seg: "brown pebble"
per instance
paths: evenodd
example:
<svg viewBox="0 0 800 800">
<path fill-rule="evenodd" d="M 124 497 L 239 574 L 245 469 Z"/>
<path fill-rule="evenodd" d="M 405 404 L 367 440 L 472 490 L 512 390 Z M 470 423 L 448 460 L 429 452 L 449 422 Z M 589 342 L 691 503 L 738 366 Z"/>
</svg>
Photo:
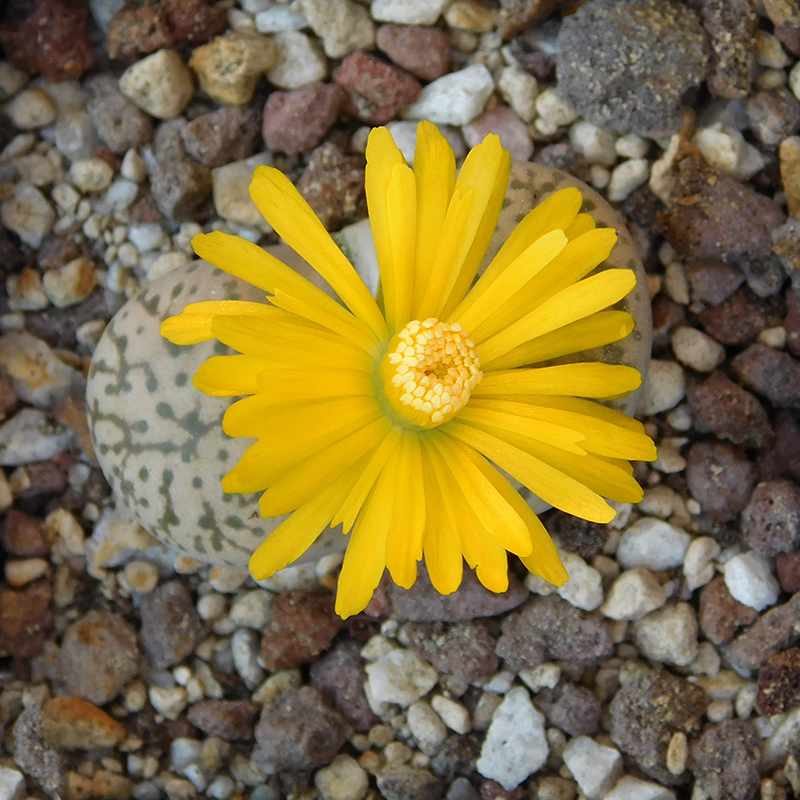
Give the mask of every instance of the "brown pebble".
<svg viewBox="0 0 800 800">
<path fill-rule="evenodd" d="M 377 30 L 377 47 L 382 51 L 397 65 L 424 81 L 432 81 L 447 73 L 450 66 L 450 46 L 445 32 L 439 29 L 416 26 L 384 25 Z"/>
<path fill-rule="evenodd" d="M 21 557 L 29 557 L 44 556 L 49 553 L 49 546 L 45 538 L 40 520 L 13 508 L 7 512 L 2 529 L 2 544 L 7 553 Z"/>
<path fill-rule="evenodd" d="M 699 602 L 698 621 L 700 628 L 707 639 L 716 645 L 722 644 L 730 640 L 734 635 L 738 627 L 752 624 L 758 617 L 758 612 L 734 600 L 726 586 L 722 576 L 717 576 L 701 590 Z"/>
<path fill-rule="evenodd" d="M 88 750 L 113 747 L 125 737 L 125 728 L 117 721 L 93 704 L 79 697 L 56 697 L 47 701 L 43 707 L 43 731 L 45 740 L 49 746 L 59 749 L 69 749 Z"/>
<path fill-rule="evenodd" d="M 775 406 L 782 408 L 800 409 L 800 363 L 789 354 L 768 346 L 757 343 L 752 345 L 733 359 L 731 366 L 738 379 L 746 386 L 767 399 Z"/>
<path fill-rule="evenodd" d="M 260 712 L 260 706 L 253 702 L 242 700 L 207 700 L 193 704 L 188 711 L 187 718 L 190 723 L 208 735 L 227 741 L 235 741 L 252 740 L 254 735 L 254 726 Z"/>
<path fill-rule="evenodd" d="M 0 584 L 0 654 L 21 659 L 30 659 L 40 653 L 52 625 L 52 614 L 50 608 L 53 587 L 47 578 L 33 582 L 18 591 Z"/>
<path fill-rule="evenodd" d="M 757 796 L 760 783 L 761 740 L 753 724 L 744 720 L 733 719 L 706 728 L 702 736 L 691 746 L 691 767 L 696 778 L 713 800 L 751 800 Z"/>
<path fill-rule="evenodd" d="M 759 672 L 757 684 L 758 690 L 755 706 L 757 713 L 767 716 L 784 712 L 800 704 L 800 649 L 792 648 L 770 657 Z"/>
<path fill-rule="evenodd" d="M 769 557 L 782 553 L 794 552 L 800 545 L 800 488 L 794 482 L 787 480 L 774 480 L 760 483 L 756 488 L 741 517 L 741 528 L 744 540 L 755 550 Z"/>
<path fill-rule="evenodd" d="M 795 593 L 800 591 L 800 549 L 790 553 L 780 553 L 775 558 L 776 573 L 782 590 L 789 593 Z"/>
</svg>

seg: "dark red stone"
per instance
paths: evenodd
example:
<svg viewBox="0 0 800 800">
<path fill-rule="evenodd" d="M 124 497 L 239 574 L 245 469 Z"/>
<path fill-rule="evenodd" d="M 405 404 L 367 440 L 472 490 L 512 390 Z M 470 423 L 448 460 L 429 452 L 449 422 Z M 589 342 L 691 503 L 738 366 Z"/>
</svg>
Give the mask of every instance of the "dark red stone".
<svg viewBox="0 0 800 800">
<path fill-rule="evenodd" d="M 446 74 L 449 70 L 451 53 L 446 33 L 442 29 L 417 26 L 383 25 L 378 29 L 376 39 L 378 48 L 382 51 L 397 65 L 424 81 L 432 81 Z"/>
</svg>

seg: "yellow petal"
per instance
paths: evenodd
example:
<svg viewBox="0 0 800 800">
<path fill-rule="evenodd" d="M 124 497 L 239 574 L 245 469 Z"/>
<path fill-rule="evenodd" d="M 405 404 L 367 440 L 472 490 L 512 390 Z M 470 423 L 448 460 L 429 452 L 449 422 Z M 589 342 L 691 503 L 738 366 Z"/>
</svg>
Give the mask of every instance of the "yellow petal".
<svg viewBox="0 0 800 800">
<path fill-rule="evenodd" d="M 294 510 L 308 501 L 341 472 L 370 453 L 390 433 L 391 426 L 383 416 L 376 420 L 283 472 L 268 488 L 260 498 L 259 503 L 263 516 L 277 516 Z"/>
<path fill-rule="evenodd" d="M 274 295 L 279 294 L 293 298 L 298 305 L 291 309 L 306 317 L 320 323 L 336 319 L 341 324 L 346 325 L 361 336 L 374 336 L 369 327 L 351 314 L 332 298 L 301 275 L 260 247 L 239 237 L 219 232 L 214 232 L 207 234 L 197 234 L 191 242 L 198 256 L 226 272 Z"/>
<path fill-rule="evenodd" d="M 426 504 L 425 489 L 422 474 L 422 457 L 419 437 L 415 433 L 408 432 L 403 435 L 400 447 L 395 455 L 397 462 L 397 478 L 393 503 L 395 510 L 387 536 L 385 558 L 387 567 L 394 582 L 402 588 L 410 588 L 416 580 L 417 572 L 417 563 L 422 557 L 423 536 L 426 526 Z"/>
<path fill-rule="evenodd" d="M 588 316 L 617 302 L 631 291 L 636 283 L 635 275 L 631 270 L 611 269 L 585 279 L 566 288 L 543 303 L 537 308 L 487 341 L 480 343 L 479 349 L 480 357 L 488 362 L 511 351 L 514 347 Z"/>
<path fill-rule="evenodd" d="M 161 323 L 160 334 L 174 344 L 183 345 L 196 344 L 216 338 L 211 329 L 213 319 L 220 315 L 251 315 L 264 319 L 271 318 L 275 310 L 265 303 L 227 300 L 225 301 L 205 301 L 188 304 L 181 313 L 167 318 Z"/>
<path fill-rule="evenodd" d="M 259 372 L 265 368 L 265 361 L 255 356 L 232 355 L 230 356 L 215 356 L 210 358 L 201 365 L 195 374 L 193 381 L 195 388 L 211 396 L 221 397 L 253 394 L 259 391 L 258 376 Z"/>
<path fill-rule="evenodd" d="M 262 214 L 286 243 L 324 278 L 355 316 L 364 321 L 379 339 L 386 339 L 386 327 L 377 305 L 355 270 L 335 243 L 314 212 L 285 175 L 276 169 L 262 166 L 255 170 L 250 188 L 251 198 Z"/>
<path fill-rule="evenodd" d="M 528 398 L 527 402 L 545 408 L 559 409 L 595 418 L 640 434 L 644 434 L 644 427 L 641 422 L 621 412 L 590 400 L 575 397 L 539 395 Z"/>
<path fill-rule="evenodd" d="M 514 348 L 506 354 L 491 360 L 482 358 L 482 367 L 485 375 L 494 370 L 510 369 L 553 359 L 600 347 L 623 339 L 634 330 L 634 321 L 628 312 L 614 310 L 598 312 L 586 318 L 572 323 Z"/>
<path fill-rule="evenodd" d="M 582 213 L 577 215 L 573 221 L 564 231 L 571 241 L 596 228 L 596 224 L 594 219 L 589 213 Z"/>
<path fill-rule="evenodd" d="M 641 384 L 641 376 L 637 369 L 622 365 L 613 365 L 596 362 L 577 363 L 536 368 L 488 372 L 470 394 L 473 398 L 533 394 L 572 395 L 591 398 L 610 398 L 619 396 L 638 389 Z"/>
<path fill-rule="evenodd" d="M 408 318 L 415 318 L 428 281 L 433 259 L 436 253 L 456 180 L 456 163 L 452 148 L 436 126 L 427 120 L 418 124 L 414 162 L 417 202 L 416 248 L 413 301 L 412 305 L 413 311 Z"/>
<path fill-rule="evenodd" d="M 510 156 L 500 143 L 499 136 L 490 133 L 481 144 L 471 150 L 464 162 L 456 183 L 448 212 L 445 218 L 429 281 L 419 311 L 419 320 L 429 317 L 446 318 L 459 303 L 469 287 L 483 259 L 496 226 L 507 186 L 510 167 Z"/>
<path fill-rule="evenodd" d="M 490 284 L 475 302 L 469 303 L 469 307 L 463 310 L 466 300 L 453 311 L 452 318 L 458 321 L 469 335 L 483 321 L 495 314 L 517 295 L 533 276 L 541 270 L 563 251 L 568 241 L 563 231 L 555 230 L 546 234 L 535 241 Z"/>
<path fill-rule="evenodd" d="M 249 567 L 251 573 L 257 581 L 265 580 L 297 559 L 310 547 L 328 524 L 336 504 L 341 501 L 341 497 L 352 477 L 352 473 L 343 473 L 307 503 L 292 514 L 277 527 L 257 549 L 251 557 Z"/>
<path fill-rule="evenodd" d="M 499 438 L 455 419 L 447 424 L 446 433 L 473 447 L 519 481 L 547 503 L 566 512 L 590 521 L 607 523 L 614 518 L 615 512 L 600 496 L 582 483 L 548 464 Z"/>
<path fill-rule="evenodd" d="M 415 265 L 416 205 L 416 187 L 414 175 L 387 130 L 381 127 L 372 130 L 369 136 L 366 152 L 367 163 L 365 181 L 370 222 L 379 265 L 385 313 L 390 335 L 400 329 L 410 318 Z"/>
<path fill-rule="evenodd" d="M 257 390 L 273 400 L 298 401 L 304 402 L 317 399 L 337 399 L 375 396 L 374 382 L 363 372 L 345 369 L 324 371 L 276 368 L 269 365 L 262 368 L 257 378 Z"/>
</svg>

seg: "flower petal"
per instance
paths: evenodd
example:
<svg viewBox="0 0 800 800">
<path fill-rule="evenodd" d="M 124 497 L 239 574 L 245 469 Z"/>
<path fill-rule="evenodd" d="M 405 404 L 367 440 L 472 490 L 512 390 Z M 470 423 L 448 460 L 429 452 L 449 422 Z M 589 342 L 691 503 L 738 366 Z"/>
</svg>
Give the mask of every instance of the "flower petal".
<svg viewBox="0 0 800 800">
<path fill-rule="evenodd" d="M 596 493 L 577 480 L 513 445 L 482 430 L 463 423 L 456 419 L 447 424 L 446 432 L 477 450 L 515 478 L 547 503 L 566 512 L 590 521 L 606 523 L 613 519 L 616 512 Z"/>
<path fill-rule="evenodd" d="M 597 312 L 588 317 L 569 324 L 514 348 L 504 355 L 491 360 L 483 360 L 481 365 L 485 375 L 495 370 L 509 369 L 545 361 L 589 350 L 619 341 L 629 335 L 634 329 L 633 317 L 627 312 L 614 310 Z"/>
<path fill-rule="evenodd" d="M 254 394 L 259 391 L 258 374 L 265 368 L 265 362 L 258 357 L 241 355 L 230 355 L 228 356 L 214 356 L 205 361 L 198 369 L 193 380 L 195 388 L 211 396 L 222 397 Z"/>
<path fill-rule="evenodd" d="M 262 214 L 286 243 L 312 266 L 329 284 L 355 316 L 364 321 L 379 339 L 386 338 L 386 327 L 377 305 L 359 276 L 310 207 L 286 176 L 277 169 L 262 166 L 256 168 L 250 187 L 251 198 Z"/>
<path fill-rule="evenodd" d="M 588 316 L 617 302 L 630 292 L 636 284 L 635 274 L 631 270 L 611 269 L 585 279 L 564 289 L 523 317 L 485 342 L 476 342 L 482 361 L 490 362 L 494 359 L 509 352 L 520 344 L 560 328 L 570 323 Z"/>
<path fill-rule="evenodd" d="M 167 318 L 161 324 L 159 334 L 174 344 L 183 345 L 195 344 L 213 339 L 215 335 L 212 331 L 212 322 L 215 317 L 222 315 L 250 315 L 263 318 L 271 318 L 275 311 L 268 304 L 246 301 L 219 300 L 215 301 L 205 301 L 188 304 L 181 313 Z"/>
<path fill-rule="evenodd" d="M 459 303 L 469 287 L 484 257 L 497 222 L 507 187 L 510 167 L 510 156 L 502 147 L 498 136 L 490 134 L 482 143 L 470 151 L 459 174 L 443 225 L 438 247 L 433 260 L 429 278 L 417 316 L 420 320 L 429 317 L 446 318 Z"/>
<path fill-rule="evenodd" d="M 584 362 L 544 367 L 488 372 L 470 394 L 474 398 L 533 394 L 572 395 L 590 398 L 614 398 L 635 390 L 641 386 L 641 376 L 637 369 L 623 365 L 614 365 L 597 362 Z"/>
</svg>

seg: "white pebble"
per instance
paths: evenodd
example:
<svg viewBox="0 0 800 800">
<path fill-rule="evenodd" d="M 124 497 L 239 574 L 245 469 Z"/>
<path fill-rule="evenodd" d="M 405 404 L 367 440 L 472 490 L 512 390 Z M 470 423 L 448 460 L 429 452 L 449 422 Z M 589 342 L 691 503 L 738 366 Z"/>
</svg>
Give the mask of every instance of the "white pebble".
<svg viewBox="0 0 800 800">
<path fill-rule="evenodd" d="M 619 202 L 625 199 L 636 189 L 648 181 L 650 165 L 645 158 L 639 159 L 630 159 L 619 164 L 612 171 L 607 191 L 609 200 L 613 202 Z"/>
<path fill-rule="evenodd" d="M 70 168 L 69 175 L 71 181 L 81 192 L 90 193 L 104 191 L 110 184 L 114 173 L 110 165 L 102 159 L 96 158 L 88 158 L 75 161 Z"/>
<path fill-rule="evenodd" d="M 636 134 L 628 133 L 618 138 L 615 143 L 615 148 L 617 153 L 620 157 L 634 159 L 644 158 L 648 152 L 650 144 L 646 139 Z"/>
<path fill-rule="evenodd" d="M 480 756 L 476 763 L 476 769 L 485 778 L 497 781 L 507 791 L 511 791 L 546 764 L 549 753 L 549 748 L 545 732 L 545 718 L 534 706 L 526 689 L 517 687 L 509 691 L 495 712 L 483 743 Z"/>
<path fill-rule="evenodd" d="M 638 620 L 662 606 L 666 600 L 666 592 L 665 587 L 661 585 L 655 575 L 647 569 L 639 567 L 622 572 L 614 582 L 609 590 L 605 603 L 601 606 L 600 611 L 605 617 L 615 620 Z"/>
<path fill-rule="evenodd" d="M 739 131 L 718 122 L 709 127 L 699 129 L 695 134 L 692 141 L 706 162 L 715 169 L 742 180 L 751 178 L 765 166 L 766 160 L 759 150 L 747 142 Z"/>
<path fill-rule="evenodd" d="M 373 663 L 366 666 L 367 679 L 366 684 L 369 690 L 369 696 L 376 704 L 393 703 L 406 708 L 423 697 L 431 690 L 438 680 L 438 674 L 435 669 L 410 650 L 396 649 L 384 655 Z"/>
<path fill-rule="evenodd" d="M 209 584 L 217 591 L 224 594 L 230 594 L 236 592 L 245 582 L 249 578 L 249 573 L 244 570 L 235 569 L 230 567 L 216 566 L 209 571 Z"/>
<path fill-rule="evenodd" d="M 39 247 L 46 235 L 50 233 L 55 219 L 55 212 L 46 198 L 36 187 L 26 183 L 18 183 L 0 205 L 0 219 L 7 228 L 17 234 L 22 241 L 34 248 Z"/>
<path fill-rule="evenodd" d="M 157 249 L 163 244 L 165 236 L 164 231 L 160 224 L 156 223 L 133 223 L 128 228 L 128 239 L 134 246 L 140 254 Z"/>
<path fill-rule="evenodd" d="M 137 150 L 132 148 L 127 151 L 122 160 L 120 168 L 120 176 L 136 183 L 140 183 L 147 177 L 147 172 L 145 162 L 142 156 Z"/>
<path fill-rule="evenodd" d="M 610 792 L 605 796 L 604 800 L 675 800 L 675 793 L 671 790 L 652 782 L 626 775 L 621 778 Z"/>
<path fill-rule="evenodd" d="M 755 48 L 756 58 L 759 65 L 773 69 L 781 70 L 787 66 L 791 61 L 783 49 L 779 40 L 774 35 L 760 29 L 755 32 Z"/>
<path fill-rule="evenodd" d="M 19 558 L 6 561 L 5 568 L 5 574 L 8 584 L 13 588 L 18 589 L 23 587 L 46 574 L 49 567 L 48 561 L 42 558 Z"/>
<path fill-rule="evenodd" d="M 725 360 L 726 354 L 724 347 L 702 331 L 690 327 L 682 326 L 672 332 L 672 347 L 676 357 L 681 363 L 690 368 L 703 373 L 710 373 Z"/>
<path fill-rule="evenodd" d="M 705 585 L 713 578 L 715 573 L 714 560 L 720 552 L 720 545 L 713 537 L 701 536 L 692 541 L 686 553 L 683 568 L 687 588 L 690 592 Z"/>
<path fill-rule="evenodd" d="M 268 80 L 281 90 L 292 90 L 323 79 L 327 76 L 328 67 L 326 58 L 319 45 L 305 34 L 298 31 L 287 31 L 275 35 L 273 39 L 277 53 L 274 63 L 267 73 Z"/>
<path fill-rule="evenodd" d="M 23 89 L 28 82 L 29 78 L 26 73 L 19 69 L 8 61 L 0 61 L 0 100 L 6 100 L 13 96 Z"/>
<path fill-rule="evenodd" d="M 392 22 L 405 25 L 419 25 L 430 26 L 435 24 L 448 0 L 372 0 L 371 13 L 373 19 L 385 22 Z"/>
<path fill-rule="evenodd" d="M 543 689 L 548 688 L 552 689 L 556 687 L 561 677 L 561 670 L 557 663 L 545 662 L 530 670 L 520 670 L 519 675 L 520 679 L 536 694 Z"/>
<path fill-rule="evenodd" d="M 156 711 L 167 719 L 174 720 L 178 718 L 188 703 L 188 696 L 186 691 L 183 687 L 165 688 L 154 686 L 149 688 L 148 695 L 151 704 Z"/>
<path fill-rule="evenodd" d="M 136 559 L 127 563 L 124 568 L 120 577 L 124 583 L 126 589 L 132 592 L 140 595 L 149 594 L 157 587 L 159 578 L 159 570 L 157 566 L 151 562 L 143 560 Z"/>
<path fill-rule="evenodd" d="M 264 680 L 265 672 L 258 662 L 261 648 L 260 638 L 251 630 L 246 628 L 239 628 L 231 638 L 231 651 L 234 667 L 236 671 L 249 689 L 256 689 Z"/>
<path fill-rule="evenodd" d="M 499 92 L 509 105 L 524 122 L 531 122 L 536 115 L 536 106 L 535 102 L 539 92 L 537 79 L 516 65 L 504 67 L 500 74 L 497 84 Z"/>
<path fill-rule="evenodd" d="M 57 109 L 56 105 L 48 93 L 41 89 L 35 88 L 23 91 L 6 104 L 5 112 L 14 126 L 20 130 L 33 130 L 49 125 L 55 121 L 57 114 Z"/>
<path fill-rule="evenodd" d="M 419 750 L 427 756 L 432 757 L 438 753 L 447 738 L 447 729 L 444 723 L 428 702 L 421 700 L 412 704 L 407 710 L 407 720 L 410 732 L 416 740 Z"/>
<path fill-rule="evenodd" d="M 223 615 L 226 611 L 227 602 L 224 596 L 215 592 L 209 592 L 198 599 L 196 606 L 198 614 L 201 620 L 208 621 L 214 621 Z"/>
<path fill-rule="evenodd" d="M 653 359 L 650 363 L 646 380 L 644 385 L 641 412 L 649 416 L 674 408 L 685 396 L 685 377 L 681 365 L 674 361 Z"/>
<path fill-rule="evenodd" d="M 15 769 L 5 766 L 0 766 L 0 797 L 3 800 L 23 800 L 27 795 L 25 778 L 23 774 Z"/>
<path fill-rule="evenodd" d="M 637 567 L 646 567 L 655 571 L 661 571 L 681 566 L 687 550 L 691 542 L 691 537 L 684 531 L 662 520 L 646 517 L 634 523 L 623 533 L 617 548 L 617 559 L 624 568 Z"/>
<path fill-rule="evenodd" d="M 43 289 L 50 302 L 58 308 L 66 308 L 81 302 L 89 296 L 97 284 L 92 262 L 87 258 L 79 257 L 58 268 L 47 271 L 43 277 Z"/>
<path fill-rule="evenodd" d="M 617 155 L 615 148 L 615 135 L 608 129 L 594 124 L 585 120 L 578 120 L 571 125 L 570 132 L 570 142 L 574 148 L 591 163 L 608 167 L 613 165 L 616 161 Z"/>
<path fill-rule="evenodd" d="M 577 554 L 567 551 L 560 553 L 562 562 L 568 574 L 568 581 L 556 591 L 560 597 L 572 605 L 585 611 L 591 611 L 597 608 L 603 601 L 603 592 L 601 575 L 597 570 L 590 566 Z"/>
<path fill-rule="evenodd" d="M 733 598 L 739 602 L 758 611 L 761 611 L 777 602 L 780 590 L 778 582 L 773 574 L 771 560 L 753 550 L 733 557 L 725 564 L 724 573 L 725 583 Z"/>
<path fill-rule="evenodd" d="M 314 776 L 314 784 L 320 793 L 323 800 L 363 800 L 369 790 L 369 784 L 368 775 L 358 762 L 351 756 L 346 754 L 338 754 L 330 764 L 319 769 Z"/>
<path fill-rule="evenodd" d="M 375 27 L 366 8 L 352 0 L 296 0 L 292 5 L 292 10 L 303 14 L 314 32 L 321 40 L 325 54 L 330 58 L 340 59 L 358 50 L 372 50 L 375 44 Z"/>
<path fill-rule="evenodd" d="M 430 702 L 433 709 L 439 716 L 445 725 L 456 733 L 462 735 L 469 733 L 471 726 L 469 711 L 462 704 L 455 701 L 442 695 L 435 695 Z"/>
<path fill-rule="evenodd" d="M 272 617 L 272 609 L 275 597 L 272 593 L 262 589 L 256 589 L 247 592 L 236 599 L 231 607 L 229 616 L 238 627 L 244 627 L 262 631 L 269 623 Z"/>
<path fill-rule="evenodd" d="M 494 89 L 494 81 L 487 67 L 482 64 L 473 64 L 463 69 L 450 73 L 433 81 L 423 88 L 417 100 L 404 110 L 403 116 L 409 119 L 428 120 L 432 122 L 453 125 L 464 125 L 470 122 L 482 112 L 487 101 Z"/>
<path fill-rule="evenodd" d="M 601 797 L 611 789 L 622 774 L 623 767 L 621 754 L 618 750 L 598 744 L 588 736 L 579 736 L 568 743 L 562 754 L 563 761 L 574 777 L 583 795 L 591 800 Z"/>
<path fill-rule="evenodd" d="M 261 33 L 276 33 L 299 30 L 308 27 L 308 22 L 302 14 L 296 12 L 292 7 L 284 5 L 275 5 L 255 15 L 255 26 L 257 31 Z"/>
<path fill-rule="evenodd" d="M 554 88 L 547 88 L 539 94 L 536 100 L 536 110 L 542 120 L 557 128 L 569 125 L 577 119 L 577 113 L 569 103 L 560 96 Z"/>
<path fill-rule="evenodd" d="M 120 212 L 128 209 L 136 199 L 139 193 L 139 187 L 136 183 L 123 178 L 116 180 L 112 183 L 98 207 L 107 209 L 109 213 Z"/>
<path fill-rule="evenodd" d="M 194 95 L 194 81 L 190 70 L 175 51 L 165 49 L 156 52 L 134 63 L 119 78 L 119 89 L 125 97 L 145 112 L 159 119 L 171 119 L 180 114 Z"/>
<path fill-rule="evenodd" d="M 660 663 L 687 666 L 693 662 L 697 655 L 698 649 L 697 635 L 698 625 L 694 610 L 689 604 L 680 602 L 660 609 L 635 622 L 633 628 L 633 635 L 636 645 L 644 656 Z"/>
<path fill-rule="evenodd" d="M 80 196 L 73 186 L 67 183 L 57 183 L 51 190 L 51 197 L 60 210 L 68 212 L 73 210 L 77 205 L 80 200 Z"/>
</svg>

